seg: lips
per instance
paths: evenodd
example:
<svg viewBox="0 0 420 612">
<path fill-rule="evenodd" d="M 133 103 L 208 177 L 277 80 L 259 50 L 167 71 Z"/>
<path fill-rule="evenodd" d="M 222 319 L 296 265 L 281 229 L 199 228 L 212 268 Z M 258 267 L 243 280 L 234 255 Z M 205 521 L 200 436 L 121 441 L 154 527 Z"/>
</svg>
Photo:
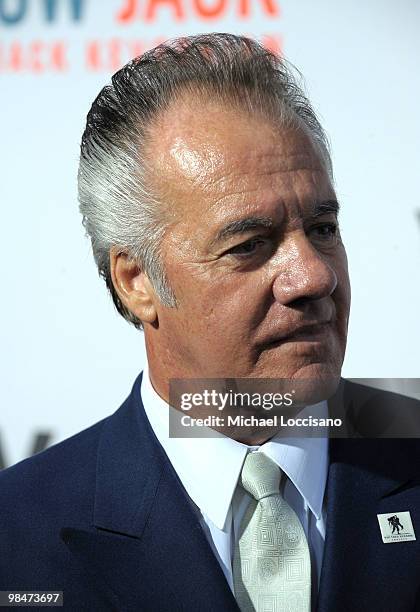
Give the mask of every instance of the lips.
<svg viewBox="0 0 420 612">
<path fill-rule="evenodd" d="M 306 340 L 310 341 L 325 333 L 330 328 L 331 320 L 327 321 L 313 322 L 306 324 L 297 326 L 285 334 L 279 335 L 272 338 L 267 341 L 267 345 L 274 345 L 297 340 Z"/>
</svg>

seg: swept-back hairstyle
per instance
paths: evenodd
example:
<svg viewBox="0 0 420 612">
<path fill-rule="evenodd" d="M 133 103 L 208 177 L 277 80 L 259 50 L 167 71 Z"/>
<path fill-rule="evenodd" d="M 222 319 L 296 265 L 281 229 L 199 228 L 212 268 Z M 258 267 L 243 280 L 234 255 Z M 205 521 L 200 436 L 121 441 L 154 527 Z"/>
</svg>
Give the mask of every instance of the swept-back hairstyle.
<svg viewBox="0 0 420 612">
<path fill-rule="evenodd" d="M 176 298 L 165 275 L 160 249 L 166 226 L 162 205 L 149 180 L 153 160 L 146 153 L 146 145 L 153 121 L 182 95 L 204 96 L 239 106 L 252 113 L 262 113 L 288 126 L 296 126 L 309 132 L 325 158 L 327 169 L 331 172 L 328 140 L 290 65 L 251 39 L 230 34 L 216 33 L 175 39 L 162 44 L 131 61 L 113 76 L 111 82 L 100 91 L 88 114 L 86 127 L 82 138 L 78 180 L 79 203 L 85 229 L 91 240 L 94 257 L 100 274 L 104 278 L 119 314 L 141 329 L 141 322 L 123 305 L 112 283 L 110 267 L 110 248 L 126 253 L 147 275 L 162 303 L 170 308 L 176 306 Z"/>
</svg>

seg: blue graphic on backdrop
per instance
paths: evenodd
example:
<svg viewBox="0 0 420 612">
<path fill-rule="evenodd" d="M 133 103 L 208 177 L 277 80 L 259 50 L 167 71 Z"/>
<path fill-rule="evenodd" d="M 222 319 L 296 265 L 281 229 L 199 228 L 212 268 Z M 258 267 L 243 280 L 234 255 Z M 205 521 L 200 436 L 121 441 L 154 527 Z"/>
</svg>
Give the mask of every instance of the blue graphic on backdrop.
<svg viewBox="0 0 420 612">
<path fill-rule="evenodd" d="M 71 21 L 77 22 L 81 21 L 85 4 L 85 0 L 41 0 L 36 3 L 34 2 L 30 3 L 29 0 L 0 0 L 0 23 L 9 26 L 20 24 L 28 17 L 31 10 L 35 5 L 39 13 L 40 19 L 48 23 L 54 23 L 64 12 L 68 15 Z"/>
<path fill-rule="evenodd" d="M 52 440 L 52 436 L 51 432 L 37 432 L 33 435 L 32 442 L 29 452 L 27 456 L 33 455 L 45 449 L 50 445 Z M 0 470 L 5 468 L 11 465 L 6 456 L 5 457 L 4 446 L 0 437 Z"/>
</svg>

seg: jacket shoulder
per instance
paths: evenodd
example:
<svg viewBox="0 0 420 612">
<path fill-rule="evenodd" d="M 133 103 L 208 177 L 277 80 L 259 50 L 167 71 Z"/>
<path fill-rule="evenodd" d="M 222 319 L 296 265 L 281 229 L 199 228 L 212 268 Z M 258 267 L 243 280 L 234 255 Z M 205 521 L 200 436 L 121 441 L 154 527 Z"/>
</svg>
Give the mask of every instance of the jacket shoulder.
<svg viewBox="0 0 420 612">
<path fill-rule="evenodd" d="M 1 502 L 0 523 L 7 521 L 10 528 L 10 523 L 21 522 L 27 517 L 33 524 L 46 515 L 46 508 L 54 508 L 55 514 L 60 515 L 66 514 L 66 506 L 74 508 L 75 504 L 69 504 L 70 499 L 80 498 L 79 507 L 81 512 L 89 499 L 88 491 L 94 492 L 97 448 L 103 427 L 110 417 L 107 417 L 86 429 L 0 472 L 0 496 Z"/>
<path fill-rule="evenodd" d="M 342 379 L 339 392 L 331 403 L 333 414 L 339 414 L 345 422 L 347 428 L 344 436 L 333 437 L 330 441 L 330 460 L 335 461 L 363 465 L 378 474 L 386 470 L 388 474 L 398 479 L 403 475 L 420 483 L 420 403 L 418 399 L 399 394 L 395 392 L 365 385 Z"/>
</svg>

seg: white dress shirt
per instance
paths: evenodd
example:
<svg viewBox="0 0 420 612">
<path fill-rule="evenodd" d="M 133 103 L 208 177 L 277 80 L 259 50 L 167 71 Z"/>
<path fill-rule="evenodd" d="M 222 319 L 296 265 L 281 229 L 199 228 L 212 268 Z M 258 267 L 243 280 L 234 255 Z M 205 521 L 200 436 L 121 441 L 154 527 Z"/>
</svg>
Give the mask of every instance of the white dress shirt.
<svg viewBox="0 0 420 612">
<path fill-rule="evenodd" d="M 218 560 L 233 593 L 232 560 L 235 543 L 238 537 L 240 522 L 252 497 L 241 487 L 237 486 L 245 456 L 250 451 L 263 452 L 277 464 L 284 473 L 281 480 L 280 490 L 284 498 L 297 514 L 304 528 L 311 554 L 313 596 L 317 594 L 325 537 L 325 524 L 324 497 L 328 466 L 328 438 L 311 437 L 291 438 L 275 437 L 260 446 L 248 446 L 221 434 L 216 437 L 201 438 L 169 438 L 169 410 L 173 410 L 155 391 L 150 381 L 147 365 L 143 372 L 141 387 L 142 402 L 151 427 L 178 475 L 187 493 L 201 513 L 201 523 L 213 551 Z M 328 415 L 327 402 L 311 407 L 311 414 L 322 417 Z"/>
</svg>

